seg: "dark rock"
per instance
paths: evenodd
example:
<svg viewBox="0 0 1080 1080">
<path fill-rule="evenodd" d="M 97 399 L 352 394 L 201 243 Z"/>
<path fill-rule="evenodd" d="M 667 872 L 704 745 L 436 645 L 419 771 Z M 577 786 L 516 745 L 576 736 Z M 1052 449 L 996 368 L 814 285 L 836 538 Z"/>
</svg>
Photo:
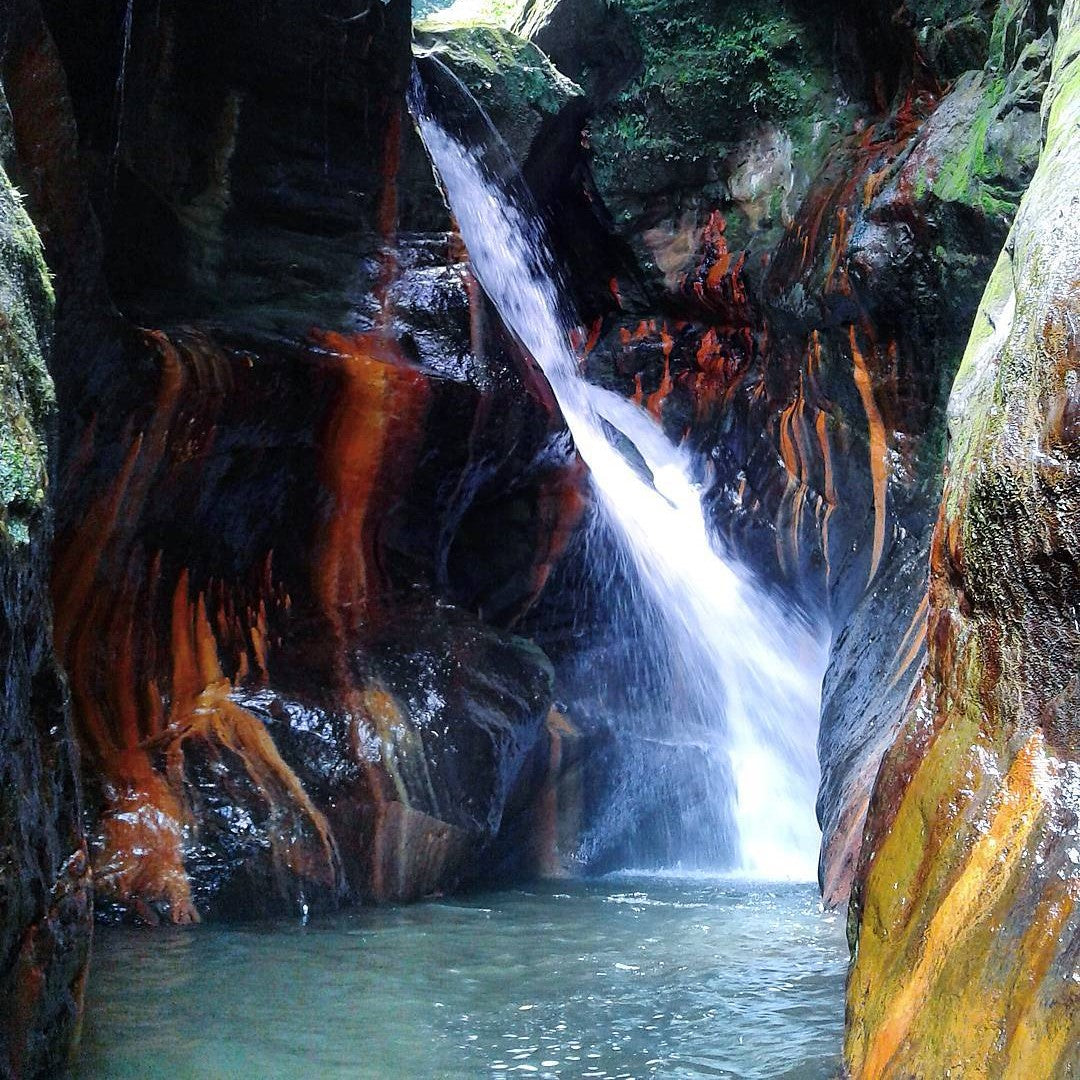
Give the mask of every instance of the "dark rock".
<svg viewBox="0 0 1080 1080">
<path fill-rule="evenodd" d="M 358 13 L 341 4 L 296 10 L 287 5 L 46 8 L 54 38 L 31 10 L 11 61 L 12 115 L 29 201 L 57 281 L 57 337 L 52 362 L 61 406 L 60 509 L 53 577 L 57 649 L 70 679 L 86 769 L 94 866 L 103 916 L 153 922 L 295 914 L 333 907 L 348 898 L 410 898 L 476 873 L 525 759 L 540 740 L 551 693 L 545 659 L 512 636 L 511 626 L 535 601 L 582 511 L 582 475 L 548 391 L 478 291 L 403 108 L 410 58 L 408 6 L 395 0 Z M 311 725 L 342 740 L 328 773 L 292 752 Z M 426 684 L 454 713 L 438 733 L 423 728 Z M 439 783 L 396 787 L 403 777 L 423 777 L 429 756 Z M 369 728 L 384 741 L 376 761 L 359 735 Z"/>
<path fill-rule="evenodd" d="M 512 29 L 535 44 L 552 62 L 557 69 L 583 88 L 593 105 L 604 103 L 636 75 L 642 61 L 642 53 L 631 20 L 622 6 L 609 0 L 527 0 L 516 14 Z"/>
<path fill-rule="evenodd" d="M 88 861 L 82 827 L 78 758 L 66 689 L 52 653 L 48 584 L 52 518 L 48 503 L 56 418 L 53 387 L 45 366 L 51 345 L 53 298 L 39 239 L 12 181 L 19 169 L 7 102 L 0 87 L 0 439 L 0 781 L 0 1075 L 31 1078 L 58 1075 L 66 1066 L 78 1031 L 90 938 L 91 898 Z"/>
</svg>

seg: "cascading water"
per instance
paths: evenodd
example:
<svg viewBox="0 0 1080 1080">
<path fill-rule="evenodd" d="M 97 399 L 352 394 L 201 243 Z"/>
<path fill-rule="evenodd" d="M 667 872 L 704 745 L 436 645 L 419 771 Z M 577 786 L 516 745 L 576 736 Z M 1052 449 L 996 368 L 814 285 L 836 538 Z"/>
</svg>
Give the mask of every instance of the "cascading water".
<svg viewBox="0 0 1080 1080">
<path fill-rule="evenodd" d="M 583 379 L 571 342 L 575 321 L 569 314 L 542 223 L 517 177 L 505 183 L 506 162 L 485 160 L 485 148 L 466 147 L 445 130 L 433 113 L 420 75 L 414 74 L 411 103 L 420 133 L 445 189 L 477 277 L 506 324 L 543 369 L 583 460 L 587 463 L 599 511 L 657 616 L 650 624 L 656 650 L 675 662 L 676 715 L 664 717 L 659 737 L 693 745 L 711 761 L 709 791 L 714 829 L 732 819 L 736 836 L 726 852 L 712 852 L 711 866 L 759 878 L 808 880 L 815 876 L 818 840 L 814 811 L 818 778 L 816 738 L 824 649 L 796 617 L 784 614 L 731 558 L 719 554 L 711 539 L 689 454 L 672 444 L 649 415 L 634 404 Z M 631 444 L 640 459 L 635 466 L 615 443 Z"/>
</svg>

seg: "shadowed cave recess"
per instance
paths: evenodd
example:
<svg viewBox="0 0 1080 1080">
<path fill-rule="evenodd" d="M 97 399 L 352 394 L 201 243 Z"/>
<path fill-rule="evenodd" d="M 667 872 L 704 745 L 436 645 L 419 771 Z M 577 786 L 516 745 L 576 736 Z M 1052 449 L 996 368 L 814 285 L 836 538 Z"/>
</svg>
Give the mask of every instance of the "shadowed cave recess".
<svg viewBox="0 0 1080 1080">
<path fill-rule="evenodd" d="M 58 1077 L 76 1067 L 83 1004 L 94 1031 L 91 923 L 144 928 L 140 940 L 102 933 L 102 985 L 121 1002 L 124 954 L 169 984 L 176 926 L 277 925 L 281 954 L 300 963 L 298 928 L 383 904 L 364 932 L 400 933 L 417 968 L 440 961 L 414 950 L 429 911 L 456 950 L 464 912 L 511 912 L 581 950 L 623 901 L 682 935 L 703 976 L 677 988 L 696 1003 L 769 938 L 773 905 L 791 902 L 799 949 L 829 950 L 799 885 L 816 880 L 824 912 L 841 912 L 850 950 L 843 1031 L 814 1034 L 814 1067 L 853 1077 L 1067 1077 L 1080 1070 L 1079 849 L 1077 324 L 1080 266 L 1080 4 L 1075 0 L 771 0 L 458 0 L 452 5 L 394 0 L 0 0 L 0 670 L 0 1078 Z M 627 1033 L 648 1076 L 750 1075 L 739 1061 L 694 1072 L 673 1034 Z M 213 980 L 224 956 L 251 956 L 250 940 L 200 926 L 190 953 Z M 391 1056 L 369 1076 L 497 1075 L 508 1063 L 452 1066 Z M 689 944 L 700 923 L 648 913 L 651 904 L 724 923 L 712 950 Z M 775 956 L 732 978 L 766 1000 Z M 531 883 L 555 881 L 569 913 L 547 919 Z M 780 1054 L 754 1076 L 826 1076 Z M 552 1015 L 561 1076 L 586 1075 Z M 629 874 L 661 882 L 655 894 L 603 891 Z"/>
</svg>

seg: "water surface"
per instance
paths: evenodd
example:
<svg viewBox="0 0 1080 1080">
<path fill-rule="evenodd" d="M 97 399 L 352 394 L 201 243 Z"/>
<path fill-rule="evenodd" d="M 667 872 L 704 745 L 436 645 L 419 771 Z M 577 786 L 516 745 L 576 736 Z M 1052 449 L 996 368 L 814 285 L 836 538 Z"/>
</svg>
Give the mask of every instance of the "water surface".
<svg viewBox="0 0 1080 1080">
<path fill-rule="evenodd" d="M 710 1077 L 826 1080 L 838 1071 L 846 955 L 841 916 L 820 913 L 816 889 L 810 886 L 626 876 L 581 883 L 556 883 L 397 908 L 364 909 L 298 926 L 201 927 L 182 931 L 100 930 L 96 938 L 79 1080 L 240 1080 L 429 1080 L 520 1076 L 572 1078 Z"/>
</svg>

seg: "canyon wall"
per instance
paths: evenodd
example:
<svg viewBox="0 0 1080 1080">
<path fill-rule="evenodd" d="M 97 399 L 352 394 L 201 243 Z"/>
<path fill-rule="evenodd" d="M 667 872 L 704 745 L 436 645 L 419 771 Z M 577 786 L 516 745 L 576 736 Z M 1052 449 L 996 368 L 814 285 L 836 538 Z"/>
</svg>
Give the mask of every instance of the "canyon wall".
<svg viewBox="0 0 1080 1080">
<path fill-rule="evenodd" d="M 88 857 L 80 819 L 81 801 L 77 752 L 65 685 L 52 653 L 49 587 L 51 454 L 56 442 L 55 392 L 46 367 L 52 343 L 53 294 L 39 238 L 14 184 L 22 182 L 5 93 L 6 70 L 0 80 L 0 688 L 0 1076 L 58 1075 L 77 1030 L 89 946 L 91 909 Z M 18 29 L 5 5 L 0 8 L 7 40 L 0 40 L 0 60 Z"/>
<path fill-rule="evenodd" d="M 357 899 L 412 899 L 476 875 L 524 776 L 548 757 L 551 668 L 543 653 L 512 630 L 539 592 L 581 512 L 583 475 L 547 389 L 480 297 L 404 108 L 412 35 L 409 4 L 396 0 L 359 12 L 343 4 L 162 4 L 25 5 L 23 31 L 10 50 L 7 84 L 26 206 L 42 234 L 57 296 L 52 367 L 62 419 L 57 462 L 54 592 L 57 654 L 68 676 L 86 777 L 90 850 L 100 917 L 148 922 L 307 914 Z"/>
<path fill-rule="evenodd" d="M 411 899 L 485 875 L 562 870 L 618 766 L 604 731 L 583 732 L 572 706 L 598 665 L 635 652 L 601 616 L 610 599 L 589 582 L 588 485 L 548 388 L 480 291 L 404 107 L 412 43 L 409 3 L 178 2 L 7 2 L 0 115 L 0 279 L 6 336 L 0 481 L 5 712 L 1 726 L 0 1076 L 55 1072 L 75 1032 L 89 931 L 91 867 L 102 918 L 150 923 L 307 914 L 354 900 Z M 1072 334 L 1076 9 L 1027 0 L 800 3 L 530 0 L 507 26 L 423 26 L 415 43 L 471 86 L 504 136 L 546 219 L 583 321 L 576 344 L 588 376 L 639 402 L 700 456 L 710 516 L 726 545 L 833 642 L 821 726 L 822 890 L 841 905 L 855 882 L 848 1060 L 854 1076 L 940 1075 L 946 1065 L 1067 1075 L 1073 1061 L 1074 717 Z M 63 680 L 50 650 L 49 588 Z M 76 732 L 87 790 L 84 843 Z M 614 835 L 593 865 L 626 853 Z M 941 499 L 951 387 L 949 478 Z"/>
<path fill-rule="evenodd" d="M 853 910 L 855 962 L 849 987 L 847 1057 L 852 1077 L 965 1076 L 1046 1078 L 1072 1076 L 1080 1064 L 1077 971 L 1080 884 L 1077 680 L 1077 514 L 1080 474 L 1077 440 L 1077 313 L 1080 302 L 1080 145 L 1080 5 L 1070 0 L 1061 9 L 1053 73 L 1042 111 L 1044 141 L 1040 163 L 983 298 L 949 404 L 950 445 L 944 495 L 932 547 L 927 669 L 901 733 L 885 758 L 873 800 Z"/>
</svg>

